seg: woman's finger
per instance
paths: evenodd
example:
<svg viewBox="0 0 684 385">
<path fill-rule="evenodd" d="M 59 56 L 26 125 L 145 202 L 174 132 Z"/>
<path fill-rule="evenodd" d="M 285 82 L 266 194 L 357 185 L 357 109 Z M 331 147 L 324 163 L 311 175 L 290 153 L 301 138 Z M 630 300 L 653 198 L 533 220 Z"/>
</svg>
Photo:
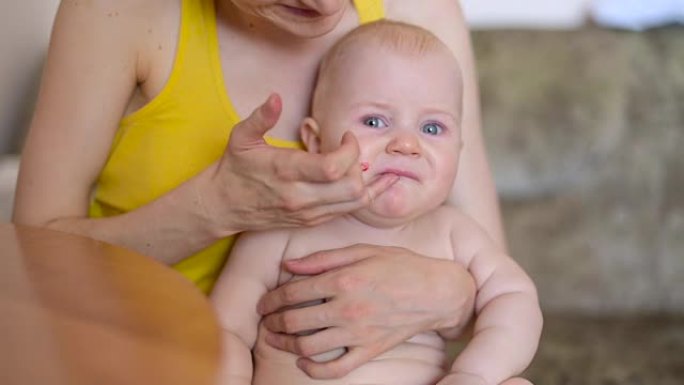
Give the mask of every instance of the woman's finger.
<svg viewBox="0 0 684 385">
<path fill-rule="evenodd" d="M 351 210 L 347 209 L 343 211 L 333 206 L 320 206 L 327 211 L 325 214 L 345 213 L 365 207 L 386 190 L 399 180 L 399 176 L 392 174 L 386 174 L 373 179 L 371 182 L 364 186 L 360 180 L 350 177 L 340 181 L 328 184 L 312 185 L 316 194 L 319 198 L 317 203 L 326 203 L 330 204 L 345 203 L 350 203 Z"/>
<path fill-rule="evenodd" d="M 323 154 L 316 154 L 303 151 L 285 150 L 281 151 L 276 158 L 273 165 L 278 176 L 284 180 L 289 181 L 320 182 L 319 183 L 336 181 L 348 175 L 359 175 L 361 169 L 359 158 L 360 151 L 357 140 L 350 134 L 346 134 L 340 147 L 331 152 Z"/>
<path fill-rule="evenodd" d="M 367 188 L 363 183 L 362 179 L 347 176 L 339 180 L 327 183 L 300 183 L 297 189 L 297 193 L 300 198 L 299 202 L 302 209 L 313 209 L 322 208 L 328 205 L 334 205 L 342 203 L 354 203 L 368 195 Z"/>
<path fill-rule="evenodd" d="M 279 95 L 274 93 L 270 95 L 266 101 L 252 112 L 248 118 L 239 123 L 232 129 L 228 145 L 230 149 L 240 151 L 249 149 L 257 145 L 261 145 L 265 144 L 263 137 L 267 131 L 273 128 L 279 119 L 282 109 L 282 101 Z"/>
<path fill-rule="evenodd" d="M 301 189 L 299 205 L 303 210 L 300 215 L 305 225 L 311 225 L 323 223 L 323 218 L 331 218 L 352 212 L 368 206 L 375 198 L 395 183 L 400 178 L 395 175 L 388 174 L 375 179 L 369 185 L 365 186 L 349 177 L 339 181 L 325 184 L 308 184 Z"/>
<path fill-rule="evenodd" d="M 341 267 L 349 265 L 377 254 L 379 248 L 363 244 L 358 244 L 342 248 L 320 251 L 301 258 L 288 260 L 285 263 L 285 267 L 292 273 L 298 275 L 315 275 Z M 314 278 L 308 278 L 297 282 L 303 282 Z"/>
<path fill-rule="evenodd" d="M 328 328 L 309 335 L 301 336 L 286 334 L 274 333 L 269 330 L 265 330 L 265 340 L 268 344 L 277 349 L 290 352 L 305 357 L 310 357 L 330 352 L 339 352 L 347 346 L 348 342 L 351 338 L 344 329 L 336 328 Z M 312 357 L 315 361 L 320 362 L 322 357 Z"/>
<path fill-rule="evenodd" d="M 306 357 L 299 358 L 297 361 L 297 366 L 313 379 L 330 379 L 339 378 L 344 376 L 353 370 L 377 355 L 377 353 L 372 352 L 364 348 L 350 348 L 345 354 L 335 360 L 324 362 L 318 362 Z"/>
<path fill-rule="evenodd" d="M 295 334 L 334 326 L 328 316 L 331 312 L 331 308 L 335 306 L 329 302 L 319 302 L 317 304 L 305 307 L 298 307 L 269 314 L 263 318 L 262 322 L 266 328 L 275 333 L 280 333 Z"/>
<path fill-rule="evenodd" d="M 318 225 L 336 217 L 358 210 L 365 207 L 378 195 L 388 188 L 398 180 L 397 176 L 390 175 L 386 175 L 373 182 L 368 188 L 364 189 L 361 196 L 350 201 L 335 203 L 330 203 L 316 206 L 306 209 L 299 214 L 299 220 L 298 224 L 301 226 L 313 226 Z M 331 193 L 335 195 L 335 199 L 346 198 L 352 197 L 351 195 L 345 196 L 340 195 L 340 191 Z M 329 195 L 326 199 L 333 199 Z M 331 184 L 330 189 L 335 188 Z M 320 204 L 320 202 L 315 202 L 315 204 Z"/>
<path fill-rule="evenodd" d="M 261 297 L 257 306 L 257 311 L 263 315 L 269 314 L 287 306 L 295 306 L 306 302 L 318 300 L 323 300 L 332 296 L 336 293 L 335 287 L 325 275 L 317 275 L 319 276 L 308 277 L 300 280 L 290 281 L 273 290 L 268 292 Z"/>
<path fill-rule="evenodd" d="M 380 195 L 397 182 L 400 178 L 399 176 L 392 174 L 385 174 L 371 181 L 367 186 L 367 192 L 368 196 L 371 201 Z"/>
</svg>

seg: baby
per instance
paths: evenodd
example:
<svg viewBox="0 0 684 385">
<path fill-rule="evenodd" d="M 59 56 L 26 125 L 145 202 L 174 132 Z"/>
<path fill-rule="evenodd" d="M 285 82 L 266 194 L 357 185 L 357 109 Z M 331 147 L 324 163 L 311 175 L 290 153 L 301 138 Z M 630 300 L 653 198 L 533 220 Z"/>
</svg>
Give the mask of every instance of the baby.
<svg viewBox="0 0 684 385">
<path fill-rule="evenodd" d="M 542 323 L 535 287 L 523 270 L 493 242 L 475 222 L 455 208 L 444 204 L 457 174 L 459 152 L 464 144 L 461 138 L 462 85 L 458 63 L 449 48 L 427 30 L 401 23 L 382 21 L 361 26 L 342 38 L 323 59 L 312 101 L 311 117 L 305 119 L 301 127 L 301 137 L 309 152 L 325 153 L 338 147 L 345 132 L 352 132 L 359 144 L 364 179 L 368 182 L 378 178 L 393 178 L 394 183 L 365 208 L 314 227 L 247 233 L 240 237 L 212 295 L 224 332 L 224 358 L 221 383 L 236 385 L 346 385 L 350 384 L 427 385 L 440 382 L 456 385 L 496 385 L 524 370 L 536 352 Z M 340 378 L 329 380 L 313 380 L 296 366 L 297 355 L 275 349 L 265 342 L 257 306 L 258 299 L 269 290 L 297 278 L 282 269 L 282 261 L 308 255 L 316 251 L 344 247 L 361 243 L 403 247 L 428 257 L 451 260 L 467 268 L 477 285 L 476 320 L 472 338 L 450 367 L 445 352 L 445 342 L 439 331 L 417 335 Z M 334 351 L 311 355 L 316 361 L 336 359 L 343 354 L 353 354 L 353 347 L 342 347 Z"/>
</svg>

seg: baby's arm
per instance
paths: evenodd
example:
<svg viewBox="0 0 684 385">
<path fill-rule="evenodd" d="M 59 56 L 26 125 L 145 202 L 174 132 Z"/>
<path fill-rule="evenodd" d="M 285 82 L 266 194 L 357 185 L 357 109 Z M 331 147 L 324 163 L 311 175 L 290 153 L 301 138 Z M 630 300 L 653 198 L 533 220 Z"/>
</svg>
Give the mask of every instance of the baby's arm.
<svg viewBox="0 0 684 385">
<path fill-rule="evenodd" d="M 212 293 L 211 298 L 217 313 L 222 330 L 222 359 L 218 383 L 228 385 L 250 385 L 253 377 L 253 367 L 251 350 L 256 341 L 258 327 L 261 317 L 257 312 L 256 307 L 261 296 L 277 285 L 280 266 L 288 238 L 288 231 L 265 231 L 267 232 L 244 233 L 238 239 Z"/>
<path fill-rule="evenodd" d="M 454 362 L 449 377 L 454 379 L 445 383 L 456 385 L 496 385 L 522 372 L 530 363 L 536 351 L 543 323 L 536 290 L 532 281 L 519 265 L 510 257 L 502 252 L 475 223 L 459 214 L 456 226 L 452 232 L 452 243 L 456 260 L 464 264 L 472 275 L 476 283 L 477 291 L 475 308 L 476 318 L 472 339 Z"/>
</svg>

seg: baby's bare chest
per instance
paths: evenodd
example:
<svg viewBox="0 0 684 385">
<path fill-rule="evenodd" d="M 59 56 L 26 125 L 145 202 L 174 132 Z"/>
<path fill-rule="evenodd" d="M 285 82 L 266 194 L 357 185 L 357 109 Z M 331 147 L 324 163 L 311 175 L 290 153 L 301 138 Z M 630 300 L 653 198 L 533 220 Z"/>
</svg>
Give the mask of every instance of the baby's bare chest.
<svg viewBox="0 0 684 385">
<path fill-rule="evenodd" d="M 284 253 L 283 260 L 300 258 L 320 251 L 340 249 L 356 245 L 363 245 L 397 247 L 409 250 L 413 253 L 424 257 L 456 261 L 454 250 L 449 234 L 449 229 L 445 228 L 437 223 L 433 226 L 420 226 L 395 233 L 378 231 L 361 227 L 356 229 L 342 228 L 337 228 L 333 222 L 325 226 L 297 231 L 292 237 Z M 286 274 L 281 274 L 279 285 L 292 278 Z M 378 254 L 384 251 L 378 250 Z"/>
</svg>

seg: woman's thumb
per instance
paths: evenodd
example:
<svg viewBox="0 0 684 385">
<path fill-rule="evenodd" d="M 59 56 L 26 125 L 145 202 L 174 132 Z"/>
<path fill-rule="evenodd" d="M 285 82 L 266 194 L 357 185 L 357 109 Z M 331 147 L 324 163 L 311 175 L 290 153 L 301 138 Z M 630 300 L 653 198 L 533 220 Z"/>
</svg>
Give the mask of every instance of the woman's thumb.
<svg viewBox="0 0 684 385">
<path fill-rule="evenodd" d="M 282 111 L 282 100 L 278 94 L 272 93 L 263 104 L 258 107 L 244 120 L 233 127 L 230 137 L 229 146 L 233 148 L 250 147 L 256 144 L 264 143 L 263 137 L 267 131 L 274 127 L 278 120 Z"/>
</svg>

